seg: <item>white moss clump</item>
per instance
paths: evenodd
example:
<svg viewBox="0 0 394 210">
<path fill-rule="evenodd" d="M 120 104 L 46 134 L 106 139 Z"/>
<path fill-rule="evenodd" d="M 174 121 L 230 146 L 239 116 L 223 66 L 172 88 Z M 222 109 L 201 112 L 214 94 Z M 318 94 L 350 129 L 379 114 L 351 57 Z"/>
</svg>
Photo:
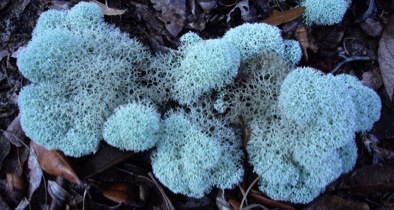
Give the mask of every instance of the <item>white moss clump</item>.
<svg viewBox="0 0 394 210">
<path fill-rule="evenodd" d="M 364 88 L 360 82 L 350 76 L 344 75 L 340 76 L 326 75 L 312 68 L 306 67 L 296 69 L 287 75 L 281 86 L 278 100 L 273 102 L 271 117 L 267 116 L 253 120 L 251 124 L 251 135 L 247 147 L 250 162 L 254 167 L 255 173 L 262 174 L 259 189 L 274 199 L 288 201 L 296 203 L 309 203 L 321 193 L 327 185 L 336 179 L 343 173 L 349 172 L 356 163 L 357 155 L 357 147 L 354 140 L 355 132 L 371 128 L 374 122 L 379 118 L 381 105 L 379 98 L 376 94 L 371 94 L 370 89 Z"/>
<path fill-rule="evenodd" d="M 179 68 L 174 69 L 175 82 L 174 87 L 174 98 L 182 104 L 190 104 L 198 99 L 201 95 L 210 91 L 211 90 L 223 87 L 227 84 L 231 83 L 237 74 L 240 63 L 240 55 L 238 49 L 231 43 L 221 39 L 213 39 L 199 42 L 192 46 L 188 47 L 184 57 L 180 62 Z"/>
<path fill-rule="evenodd" d="M 302 57 L 302 51 L 299 42 L 295 40 L 286 40 L 284 41 L 285 49 L 284 59 L 290 63 L 294 65 L 295 65 L 299 63 Z"/>
<path fill-rule="evenodd" d="M 116 108 L 113 115 L 105 122 L 103 132 L 104 140 L 109 144 L 115 147 L 125 150 L 129 150 L 138 152 L 147 150 L 153 147 L 158 140 L 158 133 L 160 129 L 160 115 L 152 105 L 139 102 L 133 102 Z"/>
<path fill-rule="evenodd" d="M 213 134 L 208 130 L 200 126 L 199 122 L 190 119 L 200 118 L 193 114 L 189 116 L 181 112 L 170 112 L 164 121 L 158 144 L 151 157 L 153 171 L 156 177 L 167 187 L 175 193 L 180 193 L 191 197 L 200 198 L 210 191 L 212 187 L 216 186 L 223 189 L 228 189 L 239 183 L 242 179 L 243 171 L 241 163 L 241 151 L 237 142 L 229 142 L 224 140 L 223 137 Z M 224 137 L 229 133 L 223 133 Z M 212 120 L 211 123 L 206 123 L 212 125 Z"/>
<path fill-rule="evenodd" d="M 280 55 L 284 56 L 284 49 L 283 38 L 282 40 L 280 29 L 274 26 L 269 25 L 264 23 L 252 24 L 246 23 L 231 29 L 222 37 L 226 40 L 232 43 L 237 47 L 241 54 L 241 60 L 244 61 L 255 57 L 262 53 L 274 52 Z"/>
<path fill-rule="evenodd" d="M 146 68 L 146 64 L 150 57 L 148 50 L 136 40 L 130 38 L 118 29 L 106 24 L 100 9 L 96 4 L 92 3 L 81 2 L 69 11 L 48 11 L 41 15 L 34 30 L 32 39 L 24 49 L 18 55 L 17 64 L 21 73 L 28 79 L 36 84 L 30 85 L 23 88 L 18 99 L 21 117 L 21 125 L 27 136 L 48 149 L 58 149 L 63 151 L 66 155 L 78 157 L 94 152 L 102 138 L 102 131 L 104 123 L 116 107 L 138 97 L 136 93 L 132 96 L 129 91 L 138 84 L 137 78 L 141 70 Z"/>
<path fill-rule="evenodd" d="M 350 6 L 349 1 L 345 0 L 302 0 L 300 5 L 306 8 L 303 14 L 304 22 L 308 25 L 314 25 L 312 24 L 321 25 L 333 25 L 338 23 L 342 21 L 344 15 L 349 6 Z"/>
</svg>

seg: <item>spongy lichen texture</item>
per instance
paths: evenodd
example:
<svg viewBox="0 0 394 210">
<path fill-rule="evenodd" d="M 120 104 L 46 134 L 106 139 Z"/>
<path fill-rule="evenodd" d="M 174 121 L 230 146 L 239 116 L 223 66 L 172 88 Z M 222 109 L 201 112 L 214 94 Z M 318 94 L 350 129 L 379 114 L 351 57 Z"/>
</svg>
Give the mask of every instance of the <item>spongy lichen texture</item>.
<svg viewBox="0 0 394 210">
<path fill-rule="evenodd" d="M 58 149 L 63 151 L 66 155 L 78 157 L 94 152 L 102 138 L 102 128 L 104 123 L 116 107 L 127 102 L 134 97 L 129 94 L 133 88 L 140 69 L 145 69 L 146 62 L 150 56 L 146 48 L 117 29 L 104 23 L 103 15 L 100 8 L 96 4 L 81 2 L 69 11 L 55 11 L 51 10 L 41 15 L 34 30 L 32 39 L 24 49 L 18 55 L 17 64 L 22 74 L 34 83 L 23 88 L 18 99 L 20 110 L 22 128 L 29 137 L 48 149 Z"/>
<path fill-rule="evenodd" d="M 240 77 L 239 75 L 246 75 L 249 67 L 242 66 L 253 65 L 258 66 L 260 62 L 264 62 L 260 54 L 270 54 L 279 58 L 279 65 L 274 65 L 275 61 L 266 61 L 272 63 L 273 68 L 280 66 L 285 63 L 291 66 L 299 62 L 302 54 L 301 48 L 297 42 L 293 40 L 283 40 L 280 31 L 277 27 L 262 23 L 257 24 L 244 24 L 231 29 L 221 38 L 204 40 L 196 34 L 191 32 L 186 33 L 180 38 L 181 44 L 178 51 L 172 51 L 166 54 L 161 54 L 152 58 L 150 67 L 147 71 L 146 77 L 147 85 L 142 87 L 153 100 L 160 103 L 171 99 L 175 100 L 184 105 L 191 105 L 200 99 L 203 96 L 226 88 L 226 86 L 234 84 L 235 79 Z M 217 102 L 217 109 L 225 109 L 225 103 Z"/>
<path fill-rule="evenodd" d="M 254 119 L 251 123 L 251 137 L 247 146 L 249 160 L 257 174 L 262 174 L 259 189 L 274 199 L 289 201 L 295 203 L 309 203 L 323 191 L 327 185 L 344 173 L 352 170 L 357 158 L 357 147 L 354 140 L 355 132 L 368 130 L 379 117 L 381 105 L 377 94 L 364 86 L 356 79 L 348 75 L 335 76 L 331 75 L 325 75 L 309 66 L 304 68 L 297 68 L 287 75 L 281 86 L 278 99 L 270 111 L 275 117 Z"/>
<path fill-rule="evenodd" d="M 233 84 L 220 91 L 214 105 L 217 111 L 224 114 L 228 122 L 233 123 L 239 122 L 239 117 L 241 115 L 246 124 L 256 118 L 261 118 L 270 117 L 271 110 L 276 101 L 279 94 L 280 86 L 288 73 L 291 71 L 292 65 L 287 62 L 283 57 L 274 52 L 262 53 L 249 60 L 241 65 L 239 77 L 237 79 Z"/>
<path fill-rule="evenodd" d="M 231 83 L 237 74 L 240 63 L 240 55 L 238 49 L 233 44 L 222 39 L 212 39 L 198 42 L 194 45 L 188 47 L 184 57 L 181 61 L 179 67 L 176 71 L 174 89 L 174 99 L 183 104 L 190 104 L 203 94 L 211 90 L 220 88 L 227 84 Z"/>
<path fill-rule="evenodd" d="M 240 50 L 242 62 L 257 56 L 261 53 L 274 52 L 280 55 L 284 55 L 284 46 L 282 37 L 281 37 L 279 28 L 266 24 L 262 23 L 258 23 L 252 24 L 246 23 L 231 29 L 222 37 L 226 40 L 232 43 Z"/>
<path fill-rule="evenodd" d="M 284 56 L 285 60 L 292 64 L 296 65 L 297 64 L 300 62 L 302 55 L 302 51 L 299 42 L 295 40 L 284 40 L 284 44 L 285 52 Z"/>
<path fill-rule="evenodd" d="M 243 174 L 243 170 L 241 166 L 241 151 L 239 148 L 239 143 L 235 141 L 230 142 L 218 134 L 224 134 L 220 133 L 213 134 L 208 130 L 201 126 L 193 117 L 198 115 L 193 114 L 189 115 L 179 111 L 171 111 L 167 116 L 162 125 L 163 126 L 158 144 L 156 149 L 152 154 L 151 158 L 153 171 L 156 177 L 167 187 L 175 193 L 180 193 L 191 197 L 200 198 L 210 191 L 212 187 L 216 186 L 222 189 L 232 188 L 236 184 L 240 182 Z M 224 135 L 234 136 L 229 128 Z M 211 126 L 214 121 L 209 120 Z"/>
<path fill-rule="evenodd" d="M 304 22 L 308 25 L 314 25 L 312 24 L 321 25 L 333 25 L 338 23 L 342 21 L 344 15 L 349 6 L 350 1 L 344 0 L 301 0 L 300 6 L 306 7 L 303 14 Z"/>
<path fill-rule="evenodd" d="M 129 150 L 138 152 L 147 150 L 153 147 L 158 140 L 158 135 L 160 128 L 160 115 L 152 104 L 148 102 L 133 102 L 120 106 L 114 110 L 114 114 L 110 116 L 104 125 L 103 134 L 104 140 L 109 144 L 115 147 L 125 150 Z"/>
<path fill-rule="evenodd" d="M 249 159 L 257 174 L 261 175 L 259 189 L 274 199 L 302 203 L 308 203 L 321 193 L 327 185 L 341 174 L 351 170 L 357 160 L 357 148 L 353 140 L 355 132 L 369 130 L 379 117 L 380 101 L 376 93 L 362 86 L 356 79 L 349 76 L 324 75 L 311 68 L 301 68 L 291 71 L 301 58 L 301 50 L 297 42 L 282 39 L 279 28 L 265 24 L 244 24 L 228 31 L 223 38 L 204 40 L 195 33 L 186 33 L 181 39 L 179 50 L 151 57 L 145 47 L 117 29 L 104 23 L 102 14 L 98 5 L 82 2 L 69 11 L 49 11 L 42 14 L 33 33 L 33 38 L 18 56 L 18 66 L 23 75 L 34 83 L 23 88 L 19 96 L 19 102 L 22 127 L 29 137 L 49 149 L 60 149 L 67 155 L 78 157 L 94 152 L 102 138 L 112 145 L 121 149 L 143 151 L 156 146 L 151 155 L 153 174 L 171 191 L 198 198 L 202 197 L 214 187 L 228 189 L 241 182 L 243 173 L 240 135 L 236 135 L 241 123 L 250 130 L 250 138 L 246 147 Z M 155 105 L 159 105 L 161 113 L 166 113 L 162 121 Z M 162 104 L 173 106 L 171 111 Z M 163 103 L 172 100 L 176 103 Z"/>
</svg>

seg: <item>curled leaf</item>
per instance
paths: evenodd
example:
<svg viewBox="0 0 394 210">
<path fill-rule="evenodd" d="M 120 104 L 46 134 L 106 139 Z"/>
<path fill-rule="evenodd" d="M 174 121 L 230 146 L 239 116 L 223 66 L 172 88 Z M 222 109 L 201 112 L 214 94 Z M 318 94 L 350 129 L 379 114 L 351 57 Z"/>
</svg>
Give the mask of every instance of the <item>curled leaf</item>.
<svg viewBox="0 0 394 210">
<path fill-rule="evenodd" d="M 388 22 L 388 23 L 382 34 L 379 44 L 378 55 L 378 59 L 382 77 L 385 88 L 389 96 L 391 101 L 393 100 L 394 88 L 394 16 L 392 16 Z"/>
<path fill-rule="evenodd" d="M 42 179 L 43 174 L 33 150 L 30 150 L 29 159 L 28 157 L 29 179 L 29 190 L 28 197 L 31 198 L 36 189 L 39 187 Z"/>
<path fill-rule="evenodd" d="M 64 180 L 63 178 L 57 178 L 56 182 L 54 181 L 49 180 L 48 183 L 48 192 L 52 199 L 51 205 L 51 209 L 56 209 L 53 207 L 57 207 L 59 209 L 65 209 L 67 203 L 68 204 L 74 204 L 75 202 L 72 195 L 66 190 L 62 187 Z"/>
<path fill-rule="evenodd" d="M 30 145 L 31 149 L 33 149 L 37 157 L 38 162 L 42 169 L 43 170 L 47 173 L 51 175 L 57 176 L 61 176 L 72 183 L 77 184 L 81 184 L 80 180 L 74 171 L 64 154 L 59 151 L 53 150 L 48 150 L 32 141 L 31 140 Z"/>
<path fill-rule="evenodd" d="M 301 16 L 305 9 L 305 7 L 299 7 L 295 8 L 281 12 L 276 10 L 273 10 L 272 15 L 262 21 L 264 23 L 271 24 L 269 25 L 277 26 L 281 24 L 289 22 Z"/>
</svg>

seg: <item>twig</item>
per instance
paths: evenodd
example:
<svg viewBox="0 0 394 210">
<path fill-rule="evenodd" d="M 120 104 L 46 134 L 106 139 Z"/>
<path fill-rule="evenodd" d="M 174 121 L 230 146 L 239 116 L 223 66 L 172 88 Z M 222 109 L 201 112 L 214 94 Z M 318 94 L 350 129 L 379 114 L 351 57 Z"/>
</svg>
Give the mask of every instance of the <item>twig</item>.
<svg viewBox="0 0 394 210">
<path fill-rule="evenodd" d="M 369 0 L 369 6 L 366 12 L 359 18 L 355 21 L 355 23 L 359 23 L 370 17 L 373 13 L 376 13 L 377 9 L 376 7 L 375 0 Z"/>
<path fill-rule="evenodd" d="M 355 56 L 351 57 L 348 57 L 337 65 L 337 66 L 329 73 L 334 74 L 345 64 L 349 62 L 356 61 L 362 61 L 371 60 L 375 60 L 375 59 L 365 56 Z"/>
<path fill-rule="evenodd" d="M 152 181 L 153 181 L 157 188 L 160 192 L 163 198 L 165 203 L 168 210 L 175 210 L 175 208 L 168 197 L 167 196 L 163 189 L 162 188 L 153 175 L 152 172 L 149 172 L 148 174 Z"/>
<path fill-rule="evenodd" d="M 242 209 L 247 196 L 254 185 L 260 178 L 263 174 L 271 168 L 271 166 L 270 166 L 260 174 L 251 184 L 246 191 L 241 202 L 240 209 Z"/>
</svg>

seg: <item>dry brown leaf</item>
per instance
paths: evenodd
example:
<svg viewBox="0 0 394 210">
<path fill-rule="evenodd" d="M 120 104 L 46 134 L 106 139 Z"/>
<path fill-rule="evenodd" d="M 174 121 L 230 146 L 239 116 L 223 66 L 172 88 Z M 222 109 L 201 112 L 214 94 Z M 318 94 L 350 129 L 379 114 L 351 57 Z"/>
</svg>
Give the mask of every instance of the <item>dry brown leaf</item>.
<svg viewBox="0 0 394 210">
<path fill-rule="evenodd" d="M 72 183 L 77 184 L 81 184 L 80 180 L 74 171 L 64 154 L 58 151 L 54 150 L 48 150 L 32 141 L 30 143 L 30 148 L 33 149 L 37 157 L 38 162 L 42 169 L 43 170 L 47 173 L 54 176 L 61 176 Z"/>
<path fill-rule="evenodd" d="M 128 183 L 109 183 L 105 184 L 101 184 L 100 187 L 102 194 L 107 198 L 117 203 L 122 203 L 130 206 L 137 207 L 143 205 L 143 202 L 140 200 L 139 195 L 140 187 L 134 184 Z"/>
<path fill-rule="evenodd" d="M 113 16 L 120 15 L 124 14 L 127 10 L 123 10 L 111 8 L 104 4 L 95 0 L 91 0 L 91 2 L 96 3 L 101 9 L 103 14 L 109 16 Z"/>
<path fill-rule="evenodd" d="M 299 42 L 303 51 L 304 56 L 306 61 L 308 61 L 308 57 L 307 50 L 308 49 L 310 45 L 309 46 L 309 41 L 306 28 L 304 25 L 299 25 L 296 30 L 296 35 L 297 39 Z"/>
<path fill-rule="evenodd" d="M 394 16 L 391 16 L 391 17 L 386 26 L 382 34 L 379 44 L 378 55 L 378 59 L 382 77 L 386 90 L 389 96 L 391 101 L 393 100 L 394 88 Z"/>
<path fill-rule="evenodd" d="M 27 187 L 26 188 L 26 183 L 25 178 L 23 175 L 19 175 L 16 173 L 6 173 L 6 188 L 7 194 L 12 201 L 16 203 L 19 203 L 23 196 L 25 195 Z"/>
<path fill-rule="evenodd" d="M 231 199 L 230 198 L 228 202 L 234 210 L 240 210 L 240 203 L 238 201 Z"/>
<path fill-rule="evenodd" d="M 281 24 L 289 22 L 301 16 L 305 9 L 305 7 L 298 7 L 296 8 L 295 8 L 281 12 L 276 10 L 273 10 L 272 15 L 269 17 L 263 20 L 262 22 L 265 23 L 275 26 L 277 26 Z"/>
</svg>

